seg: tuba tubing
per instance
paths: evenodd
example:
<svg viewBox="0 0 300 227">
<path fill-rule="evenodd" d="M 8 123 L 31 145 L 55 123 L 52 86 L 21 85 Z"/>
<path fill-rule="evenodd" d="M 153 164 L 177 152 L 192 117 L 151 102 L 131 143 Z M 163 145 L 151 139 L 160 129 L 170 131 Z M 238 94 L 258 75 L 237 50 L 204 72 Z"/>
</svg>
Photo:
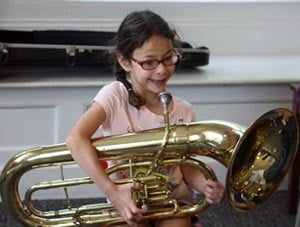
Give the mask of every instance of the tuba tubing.
<svg viewBox="0 0 300 227">
<path fill-rule="evenodd" d="M 224 121 L 203 121 L 188 123 L 182 123 L 169 126 L 169 135 L 159 164 L 190 164 L 195 166 L 204 173 L 206 178 L 216 179 L 214 172 L 206 165 L 195 158 L 198 156 L 207 156 L 213 158 L 228 168 L 226 185 L 229 202 L 236 210 L 250 210 L 268 199 L 277 188 L 294 160 L 299 141 L 299 131 L 297 120 L 289 109 L 278 108 L 264 114 L 251 124 L 247 129 L 235 123 Z M 60 212 L 46 213 L 51 217 L 45 217 L 31 206 L 31 194 L 38 189 L 33 188 L 28 191 L 24 203 L 19 194 L 19 181 L 24 174 L 33 169 L 54 166 L 68 165 L 75 163 L 65 143 L 38 147 L 26 150 L 12 157 L 3 169 L 1 176 L 1 195 L 3 204 L 16 219 L 25 226 L 88 226 L 101 223 L 102 227 L 124 222 L 120 216 L 111 214 L 112 207 L 105 207 L 101 204 L 100 209 L 109 211 L 94 214 L 99 208 L 98 204 L 84 207 L 68 209 Z M 120 160 L 127 159 L 135 161 L 129 167 L 142 165 L 149 166 L 153 158 L 164 142 L 165 128 L 158 128 L 139 132 L 93 139 L 92 142 L 96 149 L 100 160 Z M 208 206 L 203 199 L 194 206 L 179 208 L 177 203 L 170 200 L 168 204 L 173 210 L 167 212 L 159 209 L 147 212 L 143 220 L 164 218 L 176 215 L 185 216 L 201 212 Z M 58 187 L 87 183 L 92 183 L 88 177 L 81 180 L 75 178 L 75 182 L 68 179 L 59 181 L 56 185 L 47 187 Z M 152 175 L 146 176 L 155 181 L 161 181 L 160 176 Z M 113 167 L 107 169 L 108 174 L 119 169 L 124 167 Z M 126 182 L 133 182 L 139 178 L 135 177 Z M 136 161 L 142 157 L 142 162 Z M 48 188 L 42 183 L 41 187 Z"/>
<path fill-rule="evenodd" d="M 64 165 L 74 163 L 70 152 L 67 148 L 65 143 L 47 146 L 42 146 L 26 150 L 16 155 L 7 163 L 2 172 L 1 177 L 1 194 L 3 203 L 14 217 L 17 217 L 19 221 L 26 226 L 35 226 L 39 223 L 49 226 L 73 226 L 78 221 L 71 217 L 65 217 L 70 211 L 62 211 L 63 217 L 57 220 L 53 219 L 42 218 L 38 215 L 34 215 L 30 208 L 32 202 L 23 203 L 20 197 L 18 184 L 22 176 L 27 172 L 36 168 Z M 227 163 L 228 162 L 236 144 L 242 134 L 241 128 L 229 122 L 197 122 L 181 124 L 170 126 L 170 135 L 162 157 L 167 160 L 175 158 L 180 164 L 183 160 L 178 157 L 186 157 L 198 155 L 205 155 L 209 154 L 218 158 L 221 153 L 228 158 L 219 161 Z M 143 159 L 151 160 L 160 148 L 165 130 L 163 127 L 139 132 L 93 139 L 93 144 L 97 151 L 100 160 L 121 160 L 136 157 L 143 157 Z M 56 184 L 46 185 L 43 184 L 38 186 L 43 188 L 58 187 L 74 185 L 84 183 L 87 179 L 82 180 L 72 181 L 65 180 L 60 181 Z M 215 178 L 214 174 L 208 167 L 203 165 L 201 168 L 207 178 Z M 32 188 L 26 198 L 30 199 L 33 192 L 38 189 Z M 192 208 L 193 213 L 203 209 L 203 207 L 198 208 Z M 222 140 L 215 141 L 216 135 Z M 216 150 L 219 154 L 212 154 Z M 167 216 L 161 214 L 153 216 Z M 213 135 L 208 132 L 214 131 Z M 84 214 L 84 211 L 79 212 Z M 186 214 L 190 212 L 185 211 Z"/>
</svg>

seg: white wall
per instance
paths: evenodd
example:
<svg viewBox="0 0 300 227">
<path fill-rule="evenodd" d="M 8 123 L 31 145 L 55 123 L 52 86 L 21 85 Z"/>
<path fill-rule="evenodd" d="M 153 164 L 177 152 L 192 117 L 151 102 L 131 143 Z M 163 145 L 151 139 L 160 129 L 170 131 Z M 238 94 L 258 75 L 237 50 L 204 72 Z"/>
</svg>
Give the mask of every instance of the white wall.
<svg viewBox="0 0 300 227">
<path fill-rule="evenodd" d="M 207 46 L 211 51 L 213 55 L 228 54 L 232 55 L 253 54 L 300 54 L 300 1 L 290 0 L 278 0 L 272 1 L 268 0 L 256 1 L 205 1 L 180 3 L 179 1 L 149 2 L 137 1 L 133 2 L 121 1 L 112 3 L 107 1 L 91 1 L 43 0 L 2 0 L 0 3 L 0 29 L 20 29 L 24 30 L 41 29 L 75 29 L 109 31 L 116 31 L 121 21 L 127 13 L 133 10 L 150 9 L 155 11 L 160 14 L 168 21 L 176 27 L 182 39 L 189 42 L 195 46 Z"/>
</svg>

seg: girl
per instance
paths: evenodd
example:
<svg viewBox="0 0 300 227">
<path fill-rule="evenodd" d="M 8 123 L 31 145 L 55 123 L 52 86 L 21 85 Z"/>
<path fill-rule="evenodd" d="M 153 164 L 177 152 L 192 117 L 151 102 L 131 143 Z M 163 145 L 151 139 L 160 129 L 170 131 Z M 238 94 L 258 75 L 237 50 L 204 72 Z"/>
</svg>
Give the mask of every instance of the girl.
<svg viewBox="0 0 300 227">
<path fill-rule="evenodd" d="M 131 13 L 125 17 L 118 30 L 116 40 L 115 67 L 116 81 L 104 86 L 94 98 L 92 106 L 82 116 L 70 132 L 66 140 L 67 145 L 71 152 L 74 159 L 108 198 L 124 219 L 129 226 L 152 226 L 148 223 L 138 223 L 143 210 L 137 207 L 133 201 L 130 192 L 132 184 L 117 185 L 110 178 L 100 164 L 94 147 L 90 139 L 98 128 L 102 127 L 104 136 L 119 134 L 160 127 L 164 126 L 163 108 L 157 97 L 159 93 L 166 90 L 167 84 L 175 69 L 175 65 L 179 62 L 180 56 L 175 49 L 176 34 L 160 16 L 150 11 L 140 11 Z M 172 187 L 172 196 L 179 200 L 187 202 L 192 201 L 194 197 L 191 188 L 203 193 L 210 204 L 218 204 L 223 197 L 224 187 L 218 182 L 206 180 L 202 174 L 189 166 L 173 166 L 166 169 L 160 170 L 169 175 Z M 169 106 L 170 117 L 170 124 L 175 124 L 180 121 L 189 122 L 196 120 L 192 105 L 174 96 Z M 156 226 L 188 227 L 192 226 L 190 218 L 172 218 L 156 221 Z M 127 172 L 119 172 L 117 177 L 126 177 Z M 130 81 L 126 79 L 128 74 Z"/>
</svg>

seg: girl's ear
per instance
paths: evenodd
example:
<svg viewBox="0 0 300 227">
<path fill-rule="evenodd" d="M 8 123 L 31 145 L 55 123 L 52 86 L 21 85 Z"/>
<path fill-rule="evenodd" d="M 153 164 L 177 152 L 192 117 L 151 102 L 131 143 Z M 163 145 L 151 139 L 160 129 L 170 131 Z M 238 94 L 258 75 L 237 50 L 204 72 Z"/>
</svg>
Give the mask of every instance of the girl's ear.
<svg viewBox="0 0 300 227">
<path fill-rule="evenodd" d="M 116 56 L 118 61 L 121 66 L 126 72 L 130 72 L 131 66 L 129 60 L 125 58 L 124 57 L 122 54 L 118 53 L 116 53 Z"/>
</svg>

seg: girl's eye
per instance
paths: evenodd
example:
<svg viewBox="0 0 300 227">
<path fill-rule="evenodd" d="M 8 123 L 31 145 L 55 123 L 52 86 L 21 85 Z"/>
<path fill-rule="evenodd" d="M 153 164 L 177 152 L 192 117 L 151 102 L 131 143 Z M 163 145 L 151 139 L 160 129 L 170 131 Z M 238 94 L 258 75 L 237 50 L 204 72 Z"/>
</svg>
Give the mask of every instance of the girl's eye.
<svg viewBox="0 0 300 227">
<path fill-rule="evenodd" d="M 143 66 L 148 67 L 155 66 L 157 63 L 157 61 L 153 60 L 148 60 L 143 62 Z"/>
</svg>

